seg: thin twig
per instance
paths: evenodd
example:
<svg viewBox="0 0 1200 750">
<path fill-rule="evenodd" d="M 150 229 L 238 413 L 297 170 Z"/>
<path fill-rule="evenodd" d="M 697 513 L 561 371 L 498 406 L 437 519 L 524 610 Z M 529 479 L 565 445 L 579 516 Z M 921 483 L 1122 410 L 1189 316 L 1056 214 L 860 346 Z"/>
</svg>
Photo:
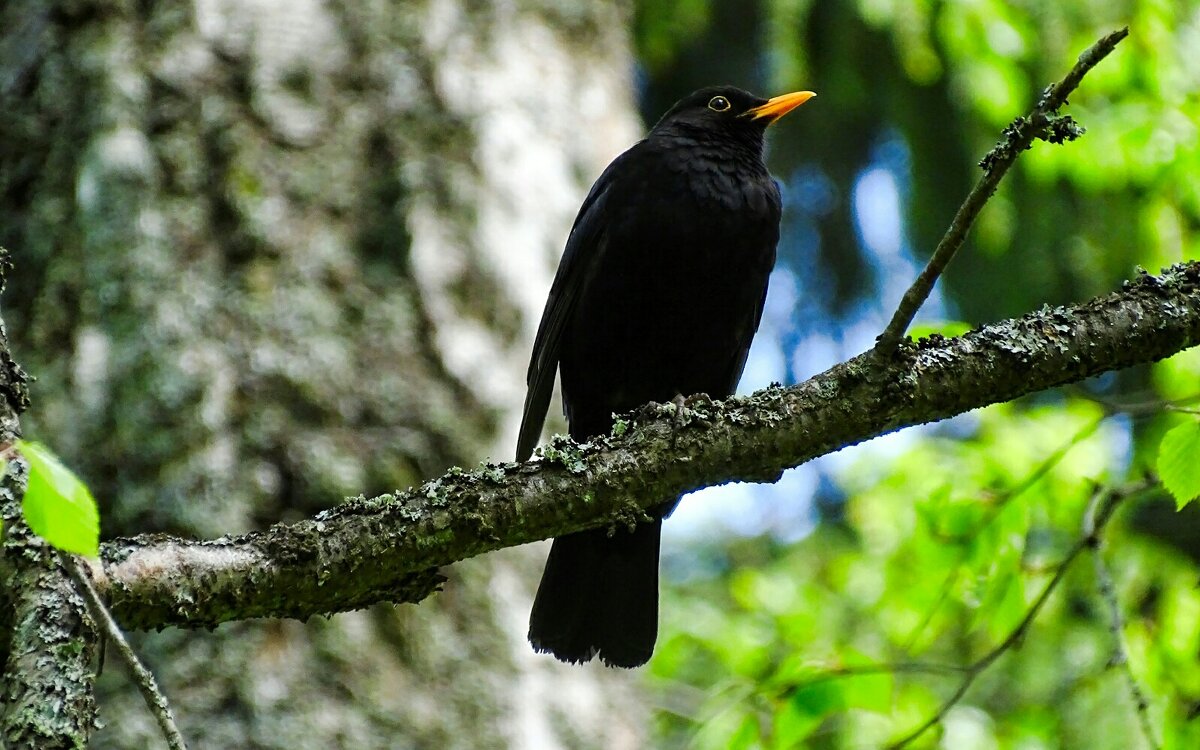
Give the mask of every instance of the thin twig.
<svg viewBox="0 0 1200 750">
<path fill-rule="evenodd" d="M 1200 409 L 1194 408 L 1166 405 L 1163 410 L 1194 415 L 1200 415 Z"/>
<path fill-rule="evenodd" d="M 1101 597 L 1106 603 L 1109 610 L 1110 621 L 1109 628 L 1113 642 L 1113 654 L 1109 665 L 1119 667 L 1124 675 L 1130 695 L 1133 701 L 1142 732 L 1149 747 L 1155 750 L 1159 748 L 1149 716 L 1149 703 L 1144 692 L 1133 673 L 1123 638 L 1124 622 L 1112 577 L 1101 551 L 1101 538 L 1095 528 L 1094 510 L 1095 499 L 1085 515 L 1084 526 L 1084 536 L 1095 540 L 1090 547 L 1094 562 L 1098 588 Z"/>
<path fill-rule="evenodd" d="M 1065 389 L 1080 397 L 1089 400 L 1099 405 L 1109 414 L 1124 414 L 1136 417 L 1157 415 L 1164 411 L 1173 411 L 1187 413 L 1200 413 L 1200 409 L 1191 409 L 1185 406 L 1200 400 L 1200 393 L 1194 393 L 1188 396 L 1175 399 L 1147 398 L 1137 401 L 1124 402 L 1108 399 L 1102 396 L 1090 393 L 1077 385 L 1072 385 Z"/>
<path fill-rule="evenodd" d="M 1111 52 L 1128 34 L 1127 27 L 1108 34 L 1082 53 L 1075 65 L 1062 81 L 1048 87 L 1028 116 L 1017 118 L 1004 132 L 1003 139 L 980 161 L 985 173 L 961 205 L 927 265 L 904 295 L 890 322 L 878 339 L 875 352 L 887 355 L 898 346 L 917 312 L 931 293 L 934 285 L 963 243 L 976 217 L 998 187 L 999 183 L 1021 152 L 1028 149 L 1037 137 L 1054 142 L 1072 140 L 1084 132 L 1070 117 L 1060 117 L 1056 113 L 1079 84 L 1086 73 Z"/>
<path fill-rule="evenodd" d="M 1103 499 L 1095 508 L 1090 509 L 1092 533 L 1082 535 L 1067 554 L 1050 580 L 1020 622 L 1004 640 L 979 659 L 963 669 L 965 675 L 959 686 L 929 719 L 898 741 L 888 746 L 889 750 L 900 750 L 916 740 L 929 729 L 943 721 L 950 710 L 954 708 L 970 688 L 976 678 L 1000 657 L 1019 643 L 1053 592 L 1065 577 L 1071 566 L 1081 553 L 1095 545 L 1100 532 L 1111 517 L 1114 509 L 1122 500 L 1149 487 L 1149 482 L 1142 482 L 1135 486 L 1118 491 L 1114 490 L 1096 494 Z"/>
<path fill-rule="evenodd" d="M 89 573 L 83 569 L 77 557 L 71 555 L 61 554 L 64 566 L 84 597 L 90 615 L 95 622 L 101 637 L 112 642 L 129 669 L 149 709 L 154 716 L 171 750 L 186 750 L 186 744 L 174 721 L 169 702 L 159 688 L 152 673 L 143 665 L 128 643 L 123 634 L 94 587 Z"/>
<path fill-rule="evenodd" d="M 950 570 L 943 582 L 938 596 L 925 613 L 921 620 L 910 632 L 901 647 L 902 652 L 909 653 L 914 649 L 919 638 L 923 635 L 926 628 L 930 625 L 941 608 L 949 599 L 959 579 L 966 556 L 966 547 L 959 546 L 956 564 L 952 565 Z"/>
<path fill-rule="evenodd" d="M 959 702 L 978 676 L 1001 656 L 1021 640 L 1026 631 L 1053 591 L 1065 576 L 1071 564 L 1087 546 L 1087 542 L 1081 540 L 1071 550 L 1058 568 L 1053 578 L 1047 585 L 1021 621 L 1002 642 L 966 669 L 965 677 L 956 690 L 929 719 L 900 740 L 889 746 L 890 750 L 898 750 L 905 747 L 929 729 L 942 721 L 950 710 Z"/>
<path fill-rule="evenodd" d="M 927 674 L 936 675 L 963 674 L 969 672 L 970 666 L 933 662 L 885 662 L 881 663 L 846 666 L 829 669 L 787 685 L 788 693 L 811 686 L 841 679 L 882 674 Z"/>
</svg>

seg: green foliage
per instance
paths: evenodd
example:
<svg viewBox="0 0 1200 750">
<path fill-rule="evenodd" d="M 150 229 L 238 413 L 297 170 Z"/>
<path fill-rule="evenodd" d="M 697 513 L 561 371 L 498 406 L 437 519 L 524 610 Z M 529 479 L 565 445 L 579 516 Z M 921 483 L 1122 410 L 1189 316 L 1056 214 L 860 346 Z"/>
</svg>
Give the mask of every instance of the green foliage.
<svg viewBox="0 0 1200 750">
<path fill-rule="evenodd" d="M 88 488 L 47 448 L 40 443 L 21 440 L 16 445 L 29 464 L 29 478 L 22 505 L 23 514 L 30 528 L 54 546 L 68 552 L 94 557 L 98 555 L 99 535 L 99 518 L 96 504 Z"/>
<path fill-rule="evenodd" d="M 977 323 L 1108 291 L 1139 263 L 1151 270 L 1200 252 L 1200 182 L 1192 177 L 1200 171 L 1200 80 L 1194 64 L 1198 2 L 1070 0 L 1053 4 L 996 0 L 944 3 L 867 0 L 845 3 L 815 3 L 810 0 L 762 0 L 748 5 L 727 0 L 645 0 L 637 4 L 637 41 L 656 106 L 671 102 L 687 87 L 714 80 L 739 81 L 772 92 L 804 87 L 819 91 L 820 99 L 772 137 L 771 163 L 781 177 L 798 168 L 828 175 L 836 196 L 848 196 L 876 146 L 898 136 L 908 151 L 911 186 L 904 198 L 905 235 L 920 256 L 931 251 L 978 172 L 975 163 L 995 143 L 1002 128 L 1030 108 L 1045 85 L 1062 76 L 1080 52 L 1105 33 L 1128 24 L 1131 37 L 1087 77 L 1066 111 L 1088 130 L 1086 136 L 1064 147 L 1040 143 L 1022 157 L 981 216 L 967 249 L 953 264 L 944 285 L 963 319 Z M 848 207 L 834 206 L 818 227 L 822 253 L 841 303 L 851 303 L 873 271 L 859 262 L 866 252 L 844 228 L 854 219 Z M 758 16 L 759 25 L 737 21 Z"/>
<path fill-rule="evenodd" d="M 634 26 L 641 58 L 651 68 L 665 65 L 672 61 L 680 45 L 693 38 L 707 25 L 710 15 L 710 3 L 706 0 L 661 0 L 657 2 L 639 4 Z"/>
<path fill-rule="evenodd" d="M 659 718 L 666 746 L 874 748 L 892 743 L 931 717 L 964 678 L 961 670 L 975 663 L 1015 631 L 1084 533 L 1084 520 L 1099 483 L 1114 481 L 1110 457 L 1127 439 L 1119 425 L 1092 401 L 1072 400 L 1035 408 L 1002 405 L 980 412 L 974 437 L 964 440 L 936 437 L 922 440 L 890 464 L 863 463 L 847 467 L 839 480 L 848 497 L 844 524 L 825 524 L 800 544 L 778 547 L 764 540 L 748 540 L 707 553 L 728 567 L 728 576 L 699 580 L 668 593 L 661 650 L 652 664 L 658 688 L 674 711 Z M 1086 553 L 1078 557 L 1022 639 L 986 670 L 940 725 L 915 746 L 927 746 L 942 731 L 944 747 L 1139 747 L 1138 721 L 1120 672 L 1111 666 L 1115 653 L 1107 610 Z M 1200 602 L 1192 560 L 1138 535 L 1121 512 L 1104 532 L 1106 560 L 1116 579 L 1116 595 L 1126 606 L 1124 636 L 1133 674 L 1153 698 L 1149 711 L 1156 727 L 1185 743 L 1195 730 L 1184 720 L 1200 695 Z"/>
<path fill-rule="evenodd" d="M 1169 490 L 1176 500 L 1177 508 L 1181 509 L 1200 494 L 1200 420 L 1191 419 L 1187 422 L 1177 426 L 1166 433 L 1160 444 L 1157 464 L 1160 477 L 1165 487 Z"/>
<path fill-rule="evenodd" d="M 1099 548 L 1077 557 L 1024 634 L 977 678 L 966 694 L 911 746 L 957 748 L 1200 748 L 1200 517 L 1195 504 L 1174 512 L 1200 493 L 1200 422 L 1167 409 L 1200 402 L 1200 351 L 1191 350 L 1151 367 L 1107 377 L 1104 383 L 983 410 L 966 431 L 928 433 L 886 461 L 867 447 L 856 464 L 838 473 L 839 513 L 797 544 L 762 539 L 722 541 L 700 550 L 699 569 L 719 571 L 666 591 L 663 630 L 651 677 L 662 701 L 659 746 L 701 748 L 882 748 L 929 720 L 962 683 L 962 672 L 1015 632 L 1081 539 L 1099 487 L 1124 485 L 1156 469 L 1177 502 L 1160 493 L 1127 498 L 1103 532 Z M 686 23 L 666 20 L 676 1 L 641 3 L 639 19 L 660 19 L 655 35 L 643 23 L 637 36 L 652 79 L 667 61 L 685 61 L 710 74 L 722 49 L 762 64 L 771 92 L 801 87 L 820 91 L 819 107 L 774 134 L 771 160 L 777 175 L 804 168 L 827 176 L 834 196 L 847 197 L 871 156 L 864 144 L 904 141 L 911 185 L 904 197 L 905 236 L 920 254 L 931 250 L 978 173 L 976 163 L 1008 125 L 1101 34 L 1129 24 L 1132 35 L 1087 77 L 1066 109 L 1088 132 L 1065 147 L 1035 143 L 987 206 L 942 285 L 951 314 L 967 323 L 914 329 L 913 336 L 958 334 L 971 325 L 1109 291 L 1134 273 L 1200 255 L 1200 76 L 1195 61 L 1200 15 L 1198 0 L 937 3 L 870 0 L 847 3 L 762 0 L 757 53 L 747 53 L 726 0 L 687 4 Z M 822 279 L 850 307 L 874 270 L 853 260 L 867 253 L 845 229 L 855 217 L 837 204 L 818 220 Z M 1146 693 L 1150 706 L 1140 715 L 1131 700 L 1131 679 Z M 1096 573 L 1098 561 L 1112 573 L 1111 598 Z M 1128 655 L 1127 667 L 1117 663 L 1117 637 Z M 677 71 L 663 86 L 693 81 Z M 1145 520 L 1163 511 L 1166 530 Z M 1113 599 L 1123 620 L 1114 636 Z M 1100 390 L 1104 407 L 1083 396 Z"/>
</svg>

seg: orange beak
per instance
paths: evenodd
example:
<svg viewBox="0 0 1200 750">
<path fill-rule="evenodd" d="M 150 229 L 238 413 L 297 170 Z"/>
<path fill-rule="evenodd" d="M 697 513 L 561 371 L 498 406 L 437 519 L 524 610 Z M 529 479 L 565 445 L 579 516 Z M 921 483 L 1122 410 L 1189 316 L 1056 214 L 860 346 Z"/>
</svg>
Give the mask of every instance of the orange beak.
<svg viewBox="0 0 1200 750">
<path fill-rule="evenodd" d="M 815 96 L 815 92 L 807 91 L 800 91 L 777 96 L 770 99 L 764 104 L 746 111 L 745 115 L 755 120 L 769 118 L 768 124 L 772 123 Z"/>
</svg>

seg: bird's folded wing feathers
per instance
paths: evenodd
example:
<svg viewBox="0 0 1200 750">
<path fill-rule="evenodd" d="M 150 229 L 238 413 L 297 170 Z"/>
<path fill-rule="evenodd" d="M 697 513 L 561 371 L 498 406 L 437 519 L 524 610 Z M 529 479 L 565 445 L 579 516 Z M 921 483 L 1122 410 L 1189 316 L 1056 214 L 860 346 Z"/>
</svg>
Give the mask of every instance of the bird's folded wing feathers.
<svg viewBox="0 0 1200 750">
<path fill-rule="evenodd" d="M 603 252 L 606 238 L 605 208 L 614 182 L 614 176 L 632 149 L 610 164 L 593 186 L 577 215 L 551 288 L 535 340 L 527 377 L 528 388 L 518 440 L 516 455 L 518 462 L 528 459 L 538 442 L 551 398 L 561 352 L 563 334 L 576 303 L 583 294 Z"/>
</svg>

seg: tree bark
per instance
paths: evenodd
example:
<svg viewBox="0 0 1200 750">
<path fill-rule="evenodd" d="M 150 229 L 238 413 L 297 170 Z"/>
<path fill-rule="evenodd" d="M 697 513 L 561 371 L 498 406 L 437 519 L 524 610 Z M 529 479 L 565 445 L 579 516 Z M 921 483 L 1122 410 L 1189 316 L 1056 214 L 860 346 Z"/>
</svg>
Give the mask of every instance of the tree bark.
<svg viewBox="0 0 1200 750">
<path fill-rule="evenodd" d="M 28 464 L 7 451 L 20 434 L 18 413 L 28 406 L 27 376 L 10 356 L 4 324 L 0 320 L 0 446 L 4 446 L 4 470 L 0 480 L 0 519 L 3 523 L 4 541 L 0 557 L 0 662 L 5 666 L 0 677 L 0 745 L 6 748 L 85 748 L 96 724 L 94 659 L 97 641 L 94 628 L 55 551 L 30 531 L 22 519 L 21 502 L 28 481 Z M 7 253 L 0 247 L 0 290 L 10 263 Z"/>
<path fill-rule="evenodd" d="M 95 491 L 107 537 L 153 531 L 201 537 L 263 529 L 280 520 L 305 518 L 347 495 L 379 494 L 509 449 L 531 334 L 562 242 L 591 177 L 636 136 L 623 11 L 611 1 L 572 6 L 529 1 L 492 6 L 459 1 L 133 3 L 127 0 L 11 0 L 0 5 L 0 241 L 15 252 L 6 313 L 17 356 L 38 379 L 25 428 L 54 447 Z M 459 567 L 454 590 L 426 608 L 380 608 L 313 622 L 236 623 L 212 633 L 174 631 L 140 636 L 135 644 L 177 706 L 182 732 L 195 747 L 639 747 L 647 716 L 628 675 L 563 669 L 527 652 L 523 622 L 539 562 L 517 553 Z M 119 669 L 110 667 L 97 683 L 102 721 L 94 747 L 141 747 L 156 742 L 157 729 Z"/>
</svg>

